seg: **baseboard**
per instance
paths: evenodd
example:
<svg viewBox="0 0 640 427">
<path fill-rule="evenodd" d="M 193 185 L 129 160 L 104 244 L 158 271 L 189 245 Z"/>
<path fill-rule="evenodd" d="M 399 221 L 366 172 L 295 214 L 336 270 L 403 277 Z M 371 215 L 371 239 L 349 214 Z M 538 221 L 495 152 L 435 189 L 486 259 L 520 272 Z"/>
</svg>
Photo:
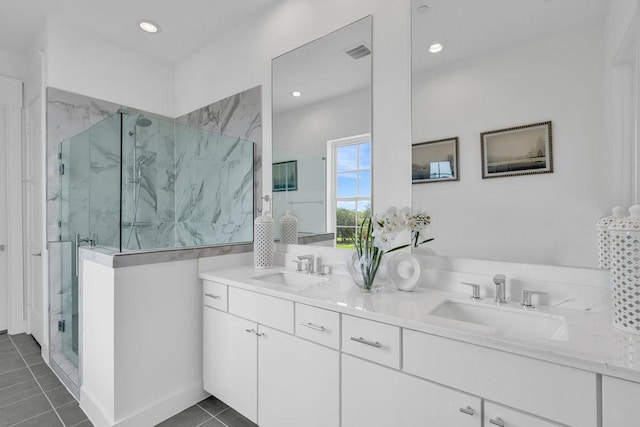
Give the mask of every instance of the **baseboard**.
<svg viewBox="0 0 640 427">
<path fill-rule="evenodd" d="M 202 381 L 159 402 L 125 418 L 116 421 L 109 417 L 105 410 L 94 399 L 90 390 L 83 386 L 80 391 L 80 406 L 86 414 L 95 427 L 152 427 L 206 398 L 209 394 L 204 391 Z"/>
</svg>

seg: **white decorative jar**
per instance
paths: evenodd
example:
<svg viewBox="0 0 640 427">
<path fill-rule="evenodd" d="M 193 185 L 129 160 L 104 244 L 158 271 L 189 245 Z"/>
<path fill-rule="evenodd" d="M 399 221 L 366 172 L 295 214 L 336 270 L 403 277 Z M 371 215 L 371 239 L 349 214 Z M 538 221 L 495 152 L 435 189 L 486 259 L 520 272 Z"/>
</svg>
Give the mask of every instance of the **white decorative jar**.
<svg viewBox="0 0 640 427">
<path fill-rule="evenodd" d="M 635 334 L 640 334 L 640 205 L 635 205 L 629 208 L 630 216 L 616 221 L 609 228 L 610 240 L 610 267 L 612 286 L 613 318 L 613 323 L 616 328 Z"/>
<path fill-rule="evenodd" d="M 620 206 L 615 206 L 612 211 L 612 215 L 601 218 L 596 224 L 598 236 L 598 264 L 600 269 L 609 270 L 610 266 L 610 238 L 609 229 L 613 223 L 623 218 L 624 216 L 624 209 Z"/>
<path fill-rule="evenodd" d="M 254 220 L 254 267 L 260 269 L 269 268 L 273 266 L 274 258 L 274 219 L 267 213 L 265 213 Z"/>
<path fill-rule="evenodd" d="M 290 212 L 292 211 L 287 210 L 285 215 L 280 218 L 280 242 L 286 244 L 298 244 L 298 219 Z"/>
</svg>

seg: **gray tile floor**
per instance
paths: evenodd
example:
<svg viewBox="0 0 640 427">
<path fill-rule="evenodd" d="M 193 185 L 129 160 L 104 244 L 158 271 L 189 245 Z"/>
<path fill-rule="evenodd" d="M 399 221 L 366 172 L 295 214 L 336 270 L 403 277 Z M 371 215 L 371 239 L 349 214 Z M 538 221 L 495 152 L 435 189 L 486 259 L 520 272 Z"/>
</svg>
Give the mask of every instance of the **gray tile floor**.
<svg viewBox="0 0 640 427">
<path fill-rule="evenodd" d="M 18 426 L 23 427 L 86 427 L 93 426 L 79 406 L 75 399 L 60 382 L 41 357 L 39 344 L 29 335 L 23 334 L 12 335 L 0 334 L 0 427 Z M 256 425 L 222 402 L 214 397 L 209 397 L 158 425 L 164 427 L 257 427 Z"/>
<path fill-rule="evenodd" d="M 158 427 L 257 427 L 255 424 L 216 398 L 212 396 L 194 405 L 169 419 L 159 424 Z"/>
<path fill-rule="evenodd" d="M 18 426 L 23 427 L 84 427 L 92 425 L 73 397 L 44 362 L 40 354 L 40 347 L 30 335 L 22 334 L 12 335 L 0 334 L 0 427 Z"/>
</svg>

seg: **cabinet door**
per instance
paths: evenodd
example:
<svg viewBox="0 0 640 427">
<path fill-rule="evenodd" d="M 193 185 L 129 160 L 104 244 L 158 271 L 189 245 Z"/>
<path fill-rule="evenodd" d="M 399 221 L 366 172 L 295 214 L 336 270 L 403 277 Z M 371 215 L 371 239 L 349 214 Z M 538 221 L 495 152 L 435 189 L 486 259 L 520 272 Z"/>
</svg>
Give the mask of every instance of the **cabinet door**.
<svg viewBox="0 0 640 427">
<path fill-rule="evenodd" d="M 640 413 L 638 410 L 638 405 L 640 401 L 640 383 L 633 382 L 606 376 L 602 376 L 603 427 L 636 427 L 640 426 Z"/>
<path fill-rule="evenodd" d="M 339 353 L 335 350 L 289 335 L 261 325 L 259 343 L 259 368 L 258 419 L 260 427 L 330 427 L 339 425 Z"/>
<path fill-rule="evenodd" d="M 203 310 L 204 315 L 203 332 L 203 377 L 204 389 L 224 402 L 254 422 L 257 420 L 257 328 L 256 324 L 205 306 Z"/>
<path fill-rule="evenodd" d="M 543 420 L 534 416 L 517 411 L 489 402 L 485 402 L 485 421 L 484 426 L 489 427 L 561 427 L 561 425 L 549 421 Z"/>
<path fill-rule="evenodd" d="M 406 374 L 347 355 L 342 355 L 342 427 L 388 427 L 445 426 L 468 427 L 481 427 L 481 401 L 478 397 L 472 396 L 413 377 Z"/>
</svg>

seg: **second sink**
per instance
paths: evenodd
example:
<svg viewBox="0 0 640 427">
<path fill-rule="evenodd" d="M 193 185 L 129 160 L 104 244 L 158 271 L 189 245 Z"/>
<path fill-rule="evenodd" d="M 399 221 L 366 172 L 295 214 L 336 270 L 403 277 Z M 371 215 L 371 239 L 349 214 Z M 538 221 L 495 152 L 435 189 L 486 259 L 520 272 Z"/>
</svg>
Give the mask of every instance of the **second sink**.
<svg viewBox="0 0 640 427">
<path fill-rule="evenodd" d="M 429 314 L 434 316 L 491 328 L 494 334 L 518 339 L 527 338 L 544 339 L 560 341 L 568 341 L 568 335 L 565 317 L 546 313 L 531 312 L 520 309 L 469 302 L 446 300 L 433 309 Z"/>
</svg>

